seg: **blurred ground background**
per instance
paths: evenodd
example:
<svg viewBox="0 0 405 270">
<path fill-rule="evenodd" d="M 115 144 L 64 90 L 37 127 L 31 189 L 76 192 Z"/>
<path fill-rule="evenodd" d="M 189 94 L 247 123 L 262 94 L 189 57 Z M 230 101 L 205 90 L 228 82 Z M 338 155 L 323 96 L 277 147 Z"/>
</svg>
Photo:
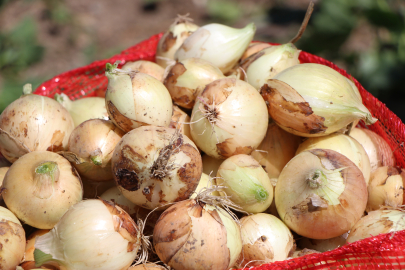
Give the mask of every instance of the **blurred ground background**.
<svg viewBox="0 0 405 270">
<path fill-rule="evenodd" d="M 157 33 L 165 31 L 173 21 L 177 14 L 189 14 L 196 24 L 203 25 L 212 22 L 222 23 L 234 27 L 242 27 L 251 21 L 255 22 L 257 29 L 255 40 L 284 43 L 289 41 L 296 34 L 310 0 L 130 0 L 64 0 L 0 0 L 0 112 L 13 100 L 19 97 L 24 83 L 32 83 L 34 87 L 62 72 L 85 65 L 95 60 L 107 58 Z M 315 10 L 303 38 L 296 44 L 298 48 L 325 58 L 347 70 L 369 91 L 383 102 L 402 119 L 405 119 L 405 0 L 317 0 L 315 4 Z"/>
</svg>

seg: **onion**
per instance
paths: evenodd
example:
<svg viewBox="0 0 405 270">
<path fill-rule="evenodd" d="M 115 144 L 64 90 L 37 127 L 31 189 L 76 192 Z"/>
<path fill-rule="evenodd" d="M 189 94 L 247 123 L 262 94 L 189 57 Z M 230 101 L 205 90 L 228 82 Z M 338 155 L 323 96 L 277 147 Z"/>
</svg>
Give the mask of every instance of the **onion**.
<svg viewBox="0 0 405 270">
<path fill-rule="evenodd" d="M 179 202 L 173 205 L 164 212 L 158 220 L 153 233 L 153 241 L 155 250 L 161 261 L 173 268 L 177 270 L 190 269 L 212 269 L 223 270 L 228 269 L 233 266 L 240 254 L 242 247 L 242 243 L 239 225 L 227 212 L 220 208 L 192 199 Z"/>
<path fill-rule="evenodd" d="M 163 81 L 165 71 L 166 70 L 154 62 L 143 60 L 137 60 L 139 61 L 132 62 L 128 62 L 122 66 L 123 71 L 124 70 L 131 71 L 135 71 L 147 74 L 155 78 L 160 81 Z"/>
<path fill-rule="evenodd" d="M 241 225 L 241 232 L 243 245 L 241 254 L 238 260 L 239 267 L 256 266 L 266 263 L 285 260 L 287 257 L 291 256 L 295 248 L 293 237 L 288 227 L 279 219 L 269 214 L 259 213 L 243 217 L 240 221 Z"/>
<path fill-rule="evenodd" d="M 349 230 L 361 217 L 364 212 L 367 201 L 367 189 L 363 174 L 358 167 L 345 156 L 332 150 L 324 149 L 313 149 L 301 153 L 294 157 L 285 167 L 279 176 L 275 191 L 275 202 L 279 215 L 289 228 L 302 236 L 314 239 L 327 239 L 341 235 Z"/>
<path fill-rule="evenodd" d="M 115 147 L 125 133 L 116 126 L 111 121 L 99 119 L 92 119 L 82 123 L 72 131 L 69 141 L 68 148 L 69 152 L 62 154 L 71 161 L 81 176 L 93 181 L 106 181 L 113 180 L 113 176 L 111 166 L 111 160 Z"/>
<path fill-rule="evenodd" d="M 22 267 L 20 268 L 17 267 L 16 270 L 36 270 L 40 269 L 55 270 L 63 270 L 66 268 L 61 268 L 59 264 L 55 262 L 52 262 L 41 265 L 43 266 L 38 267 L 35 265 L 35 261 L 25 261 L 18 267 Z"/>
<path fill-rule="evenodd" d="M 220 194 L 230 196 L 231 201 L 241 207 L 242 210 L 251 213 L 257 213 L 265 211 L 270 205 L 273 199 L 273 187 L 267 174 L 258 162 L 253 157 L 243 154 L 230 157 L 223 162 L 220 166 L 217 173 L 216 184 L 227 187 L 224 191 L 220 191 Z"/>
<path fill-rule="evenodd" d="M 111 120 L 120 128 L 126 132 L 141 126 L 148 125 L 169 126 L 173 110 L 173 106 L 169 92 L 163 84 L 152 76 L 138 72 L 133 72 L 121 70 L 116 68 L 117 64 L 113 66 L 107 63 L 106 74 L 108 81 L 108 85 L 105 98 L 106 102 L 107 111 Z"/>
<path fill-rule="evenodd" d="M 208 189 L 212 188 L 215 184 L 214 180 L 208 175 L 204 173 L 202 173 L 199 183 L 195 191 L 190 197 L 190 199 L 195 199 L 200 191 L 203 191 L 204 189 Z M 213 196 L 220 196 L 220 194 L 218 191 L 214 191 L 210 193 Z"/>
<path fill-rule="evenodd" d="M 213 177 L 216 176 L 217 172 L 217 171 L 219 167 L 223 161 L 222 159 L 217 159 L 205 154 L 202 155 L 203 173 L 204 173 Z"/>
<path fill-rule="evenodd" d="M 32 151 L 45 151 L 45 150 L 57 152 L 66 149 L 69 137 L 74 127 L 74 122 L 68 111 L 60 104 L 54 100 L 50 98 L 38 95 L 31 94 L 31 86 L 24 86 L 25 94 L 7 106 L 0 116 L 0 153 L 11 162 L 13 162 L 23 155 Z"/>
<path fill-rule="evenodd" d="M 51 230 L 47 229 L 40 229 L 42 230 L 37 230 L 35 231 L 27 238 L 26 243 L 24 259 L 24 261 L 34 261 L 34 256 L 35 244 L 36 238 L 47 233 Z"/>
<path fill-rule="evenodd" d="M 93 270 L 127 269 L 136 257 L 141 244 L 141 233 L 137 226 L 127 213 L 120 208 L 106 201 L 91 199 L 79 202 L 70 208 L 51 231 L 37 238 L 34 253 L 36 264 L 41 265 L 49 261 L 56 260 L 69 270 L 95 269 Z"/>
<path fill-rule="evenodd" d="M 298 154 L 306 150 L 315 149 L 317 148 L 322 149 L 328 149 L 333 150 L 345 156 L 351 160 L 362 172 L 367 186 L 368 186 L 370 178 L 371 168 L 369 158 L 367 154 L 361 144 L 351 137 L 347 135 L 341 134 L 330 134 L 330 135 L 319 137 L 313 138 L 309 138 L 302 143 L 299 147 L 296 153 Z"/>
<path fill-rule="evenodd" d="M 388 206 L 397 207 L 405 204 L 404 199 L 404 188 L 405 172 L 398 168 L 385 166 L 376 169 L 371 175 L 370 183 L 368 187 L 368 200 L 366 210 L 368 212 L 379 209 L 383 206 Z"/>
<path fill-rule="evenodd" d="M 273 46 L 268 43 L 262 42 L 251 42 L 248 47 L 245 51 L 241 58 L 241 62 L 242 61 L 254 54 L 255 54 L 264 49 Z"/>
<path fill-rule="evenodd" d="M 189 198 L 196 188 L 200 179 L 202 171 L 202 167 L 201 156 L 197 148 L 191 140 L 174 129 L 164 127 L 146 126 L 135 129 L 124 135 L 116 147 L 112 159 L 112 167 L 115 180 L 120 190 L 124 196 L 134 203 L 144 208 L 151 209 L 162 206 L 168 203 L 184 200 Z"/>
<path fill-rule="evenodd" d="M 10 167 L 1 167 L 0 170 L 0 188 L 1 188 L 4 178 L 9 168 Z M 0 200 L 2 199 L 1 192 L 0 193 Z"/>
<path fill-rule="evenodd" d="M 405 213 L 402 211 L 391 209 L 387 209 L 385 210 L 378 210 L 369 212 L 366 216 L 362 217 L 352 228 L 347 239 L 347 243 L 351 243 L 357 241 L 373 236 L 378 236 L 376 235 L 387 233 L 403 230 L 405 229 Z"/>
<path fill-rule="evenodd" d="M 364 148 L 366 152 L 369 157 L 371 166 L 371 172 L 382 166 L 395 166 L 396 162 L 392 151 L 388 143 L 380 136 L 376 133 L 370 130 L 362 128 L 353 128 L 350 133 L 350 136 L 356 139 Z"/>
<path fill-rule="evenodd" d="M 197 58 L 189 58 L 178 62 L 171 66 L 164 80 L 164 84 L 167 88 L 175 104 L 187 109 L 193 108 L 196 98 L 202 92 L 206 85 L 216 80 L 224 77 L 223 73 L 218 68 L 207 61 Z"/>
<path fill-rule="evenodd" d="M 193 110 L 191 118 L 191 133 L 193 140 L 201 150 L 212 157 L 224 159 L 233 155 L 242 154 L 249 154 L 258 147 L 265 136 L 268 124 L 268 115 L 265 102 L 256 89 L 247 83 L 243 81 L 232 78 L 223 78 L 208 84 L 195 104 Z"/>
<path fill-rule="evenodd" d="M 85 121 L 91 119 L 95 119 L 95 118 L 108 120 L 108 115 L 105 104 L 105 99 L 101 97 L 88 97 L 79 99 L 74 101 L 70 100 L 66 94 L 62 93 L 54 96 L 55 100 L 62 104 L 69 112 L 74 122 L 74 126 L 76 127 Z"/>
<path fill-rule="evenodd" d="M 190 123 L 190 117 L 183 111 L 177 106 L 173 105 L 173 113 L 170 124 L 169 125 L 170 128 L 179 129 L 183 135 L 187 135 L 186 136 L 191 139 L 190 126 L 189 121 Z"/>
<path fill-rule="evenodd" d="M 327 239 L 319 239 L 301 238 L 297 243 L 300 248 L 305 249 L 310 249 L 315 250 L 320 252 L 324 252 L 332 250 L 342 246 L 346 244 L 346 240 L 349 234 L 345 233 L 341 235 L 333 238 Z"/>
<path fill-rule="evenodd" d="M 160 265 L 153 263 L 147 263 L 145 264 L 141 264 L 132 266 L 127 269 L 130 270 L 163 270 L 161 269 L 166 270 L 168 269 Z"/>
<path fill-rule="evenodd" d="M 133 203 L 125 197 L 123 195 L 118 188 L 118 187 L 114 186 L 107 190 L 102 194 L 101 193 L 100 198 L 104 200 L 113 202 L 114 204 L 119 206 L 121 208 L 132 217 L 136 217 L 136 214 L 140 207 Z"/>
<path fill-rule="evenodd" d="M 69 208 L 69 207 L 82 200 L 83 192 L 82 185 L 80 179 L 71 165 L 68 160 L 55 153 L 46 151 L 35 151 L 25 155 L 20 158 L 11 166 L 4 179 L 2 196 L 8 208 L 21 220 L 31 226 L 41 229 L 51 229 Z"/>
<path fill-rule="evenodd" d="M 25 241 L 26 239 L 24 230 L 20 222 L 17 218 L 12 212 L 5 208 L 0 206 L 0 259 L 0 269 L 15 269 L 22 261 L 24 257 L 25 245 L 26 245 Z"/>
</svg>

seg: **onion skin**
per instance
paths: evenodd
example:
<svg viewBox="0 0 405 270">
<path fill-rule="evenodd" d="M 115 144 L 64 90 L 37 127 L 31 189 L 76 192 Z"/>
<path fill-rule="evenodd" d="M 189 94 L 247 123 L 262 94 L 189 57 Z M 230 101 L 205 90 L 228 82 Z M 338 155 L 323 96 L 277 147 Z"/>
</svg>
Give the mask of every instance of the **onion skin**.
<svg viewBox="0 0 405 270">
<path fill-rule="evenodd" d="M 169 127 L 174 129 L 179 128 L 182 134 L 186 135 L 189 139 L 191 139 L 190 126 L 189 121 L 190 123 L 190 117 L 183 111 L 177 106 L 173 105 L 173 113 Z"/>
<path fill-rule="evenodd" d="M 228 269 L 233 266 L 240 253 L 242 248 L 242 244 L 239 227 L 233 219 L 229 216 L 211 206 L 204 203 L 199 203 L 194 200 L 186 200 L 177 203 L 169 208 L 160 216 L 155 227 L 153 235 L 153 241 L 155 249 L 161 261 L 177 270 L 190 269 L 214 269 L 223 270 Z"/>
<path fill-rule="evenodd" d="M 166 270 L 168 269 L 162 266 L 154 263 L 147 263 L 145 264 L 141 264 L 132 266 L 127 269 L 129 270 Z"/>
<path fill-rule="evenodd" d="M 43 229 L 41 230 L 37 230 L 33 233 L 27 238 L 26 243 L 24 259 L 26 261 L 34 261 L 34 257 L 35 243 L 37 237 L 43 235 L 51 230 L 47 229 Z"/>
<path fill-rule="evenodd" d="M 245 51 L 241 58 L 242 61 L 249 57 L 250 56 L 257 53 L 262 50 L 264 49 L 273 46 L 268 43 L 262 42 L 251 42 L 247 49 Z"/>
<path fill-rule="evenodd" d="M 74 122 L 68 111 L 60 104 L 56 101 L 47 97 L 32 94 L 24 95 L 7 106 L 0 116 L 0 152 L 6 159 L 13 163 L 21 156 L 32 151 L 51 151 L 56 152 L 64 150 L 67 148 L 68 141 L 70 134 L 74 128 Z"/>
<path fill-rule="evenodd" d="M 164 68 L 153 62 L 149 61 L 141 60 L 137 60 L 139 61 L 131 62 L 126 62 L 122 67 L 123 70 L 134 71 L 135 71 L 147 74 L 155 78 L 160 81 L 163 81 L 164 73 L 165 72 Z"/>
</svg>

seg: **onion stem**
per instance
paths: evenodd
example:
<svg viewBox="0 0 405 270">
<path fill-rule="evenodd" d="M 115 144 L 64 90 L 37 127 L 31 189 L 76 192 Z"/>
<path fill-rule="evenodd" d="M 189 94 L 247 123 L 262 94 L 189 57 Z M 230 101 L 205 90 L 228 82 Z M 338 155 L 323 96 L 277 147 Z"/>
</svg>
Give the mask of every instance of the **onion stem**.
<svg viewBox="0 0 405 270">
<path fill-rule="evenodd" d="M 52 196 L 53 192 L 53 187 L 54 183 L 58 181 L 60 172 L 57 163 L 52 161 L 44 162 L 35 168 L 34 184 L 35 186 L 34 195 L 39 198 L 46 199 Z"/>
<path fill-rule="evenodd" d="M 90 158 L 91 160 L 94 164 L 99 166 L 102 165 L 102 160 L 100 156 L 91 156 Z"/>
<path fill-rule="evenodd" d="M 34 255 L 35 267 L 39 267 L 46 263 L 47 262 L 48 262 L 54 259 L 53 258 L 52 255 L 48 254 L 47 254 L 38 249 L 35 249 L 34 251 Z"/>
<path fill-rule="evenodd" d="M 327 179 L 326 175 L 320 170 L 318 169 L 312 172 L 307 176 L 307 180 L 310 188 L 313 189 L 317 189 L 323 185 L 327 180 Z"/>
<path fill-rule="evenodd" d="M 32 84 L 25 84 L 23 87 L 23 95 L 32 94 Z"/>
</svg>

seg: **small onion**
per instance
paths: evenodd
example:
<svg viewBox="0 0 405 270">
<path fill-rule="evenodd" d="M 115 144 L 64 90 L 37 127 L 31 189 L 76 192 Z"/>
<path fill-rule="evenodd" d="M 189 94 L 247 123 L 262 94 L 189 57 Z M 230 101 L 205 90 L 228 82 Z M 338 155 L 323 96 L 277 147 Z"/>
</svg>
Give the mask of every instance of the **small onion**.
<svg viewBox="0 0 405 270">
<path fill-rule="evenodd" d="M 173 113 L 169 127 L 172 128 L 176 129 L 180 129 L 181 133 L 191 139 L 190 126 L 190 117 L 183 111 L 177 106 L 173 105 Z"/>
<path fill-rule="evenodd" d="M 273 187 L 267 174 L 258 162 L 253 157 L 243 154 L 230 157 L 224 161 L 220 166 L 217 173 L 216 184 L 227 187 L 224 191 L 220 191 L 220 194 L 230 196 L 230 200 L 239 206 L 245 211 L 251 213 L 257 213 L 265 211 L 270 205 L 273 200 Z"/>
<path fill-rule="evenodd" d="M 114 178 L 120 190 L 124 196 L 134 203 L 144 208 L 151 209 L 169 203 L 188 199 L 195 190 L 201 177 L 202 167 L 201 156 L 197 148 L 191 140 L 174 129 L 163 127 L 149 126 L 145 126 L 133 130 L 124 135 L 116 147 L 113 154 L 112 163 Z"/>
<path fill-rule="evenodd" d="M 362 217 L 351 229 L 349 235 L 347 239 L 347 243 L 351 243 L 357 241 L 373 236 L 378 236 L 376 235 L 387 233 L 403 230 L 405 229 L 405 213 L 402 211 L 390 209 L 384 210 L 377 210 L 369 212 L 366 216 Z"/>
<path fill-rule="evenodd" d="M 283 222 L 273 215 L 263 213 L 259 213 L 243 217 L 240 221 L 241 225 L 241 232 L 243 245 L 241 254 L 238 260 L 239 267 L 256 266 L 266 263 L 285 260 L 288 257 L 294 252 L 295 246 L 293 237 L 288 227 Z"/>
<path fill-rule="evenodd" d="M 55 153 L 46 151 L 35 151 L 25 155 L 20 158 L 11 166 L 4 179 L 2 196 L 8 208 L 21 220 L 31 226 L 41 229 L 51 229 L 71 206 L 82 200 L 83 192 L 81 180 L 68 160 Z"/>
<path fill-rule="evenodd" d="M 243 81 L 232 78 L 223 78 L 208 84 L 195 104 L 193 110 L 191 118 L 191 133 L 193 140 L 202 151 L 215 158 L 222 159 L 238 154 L 249 154 L 258 147 L 265 136 L 268 124 L 268 115 L 265 102 L 256 89 L 247 83 Z"/>
<path fill-rule="evenodd" d="M 116 65 L 107 64 L 106 76 L 108 77 L 108 85 L 105 98 L 106 102 L 107 111 L 110 118 L 116 125 L 124 131 L 128 132 L 133 129 L 141 126 L 148 125 L 169 126 L 173 110 L 173 106 L 169 92 L 161 82 L 153 77 L 144 73 L 124 71 L 116 68 Z"/>
<path fill-rule="evenodd" d="M 327 239 L 313 239 L 302 237 L 297 243 L 298 247 L 302 248 L 303 249 L 308 249 L 315 250 L 320 252 L 324 252 L 332 250 L 337 248 L 346 244 L 346 240 L 348 236 L 348 233 L 345 233 L 341 235 L 333 238 Z"/>
<path fill-rule="evenodd" d="M 0 269 L 5 269 L 9 270 L 14 269 L 23 261 L 26 243 L 25 232 L 20 222 L 17 218 L 11 211 L 6 208 L 0 206 L 0 259 Z"/>
<path fill-rule="evenodd" d="M 161 261 L 173 268 L 177 270 L 190 269 L 210 269 L 225 270 L 233 266 L 240 254 L 242 247 L 241 235 L 239 226 L 235 220 L 225 211 L 221 208 L 191 199 L 179 202 L 173 205 L 165 211 L 163 213 L 158 220 L 153 233 L 153 242 L 155 250 Z"/>
<path fill-rule="evenodd" d="M 382 166 L 395 166 L 396 163 L 394 155 L 389 145 L 381 136 L 374 132 L 370 130 L 362 128 L 353 128 L 350 133 L 350 136 L 356 139 L 364 148 L 369 157 L 371 166 L 371 172 Z"/>
<path fill-rule="evenodd" d="M 404 204 L 404 192 L 405 176 L 405 172 L 398 168 L 385 166 L 376 169 L 371 175 L 370 182 L 368 188 L 368 200 L 366 210 L 368 212 L 379 209 L 383 206 L 387 206 L 396 207 L 400 206 Z"/>
<path fill-rule="evenodd" d="M 165 71 L 166 70 L 154 62 L 143 60 L 137 60 L 139 61 L 131 62 L 126 62 L 122 67 L 123 70 L 131 71 L 135 71 L 147 74 L 155 78 L 160 81 L 163 81 Z"/>
<path fill-rule="evenodd" d="M 68 111 L 60 104 L 56 101 L 48 97 L 32 94 L 30 86 L 25 86 L 23 90 L 27 93 L 7 106 L 0 116 L 0 153 L 11 162 L 13 162 L 23 155 L 32 151 L 58 151 L 65 150 L 67 146 L 70 134 L 74 128 L 74 122 Z"/>
<path fill-rule="evenodd" d="M 75 127 L 76 127 L 85 121 L 91 119 L 104 119 L 108 120 L 108 115 L 105 104 L 105 99 L 101 97 L 88 97 L 79 99 L 74 101 L 70 100 L 66 94 L 63 93 L 54 95 L 55 100 L 62 104 L 69 112 L 74 122 Z"/>
<path fill-rule="evenodd" d="M 49 261 L 56 260 L 60 262 L 67 270 L 80 270 L 91 269 L 96 270 L 127 269 L 136 257 L 141 244 L 141 233 L 137 226 L 127 213 L 120 208 L 107 201 L 91 199 L 79 202 L 70 208 L 51 231 L 37 238 L 35 245 L 34 257 L 37 265 L 41 265 Z"/>
<path fill-rule="evenodd" d="M 279 215 L 289 228 L 302 236 L 314 239 L 327 239 L 341 235 L 349 230 L 363 215 L 367 201 L 367 189 L 363 174 L 357 166 L 345 156 L 335 151 L 327 149 L 311 149 L 297 155 L 285 166 L 278 179 L 275 191 L 275 202 Z"/>
<path fill-rule="evenodd" d="M 241 62 L 242 61 L 254 54 L 255 54 L 264 49 L 273 46 L 268 43 L 262 42 L 251 42 L 248 47 L 245 51 L 241 58 Z"/>
<path fill-rule="evenodd" d="M 120 129 L 114 125 L 112 121 L 99 119 L 92 119 L 84 122 L 78 126 L 73 130 L 69 139 L 68 148 L 69 153 L 62 154 L 71 161 L 81 176 L 93 181 L 106 181 L 113 180 L 113 176 L 111 166 L 111 160 L 115 147 L 125 133 Z"/>
</svg>

